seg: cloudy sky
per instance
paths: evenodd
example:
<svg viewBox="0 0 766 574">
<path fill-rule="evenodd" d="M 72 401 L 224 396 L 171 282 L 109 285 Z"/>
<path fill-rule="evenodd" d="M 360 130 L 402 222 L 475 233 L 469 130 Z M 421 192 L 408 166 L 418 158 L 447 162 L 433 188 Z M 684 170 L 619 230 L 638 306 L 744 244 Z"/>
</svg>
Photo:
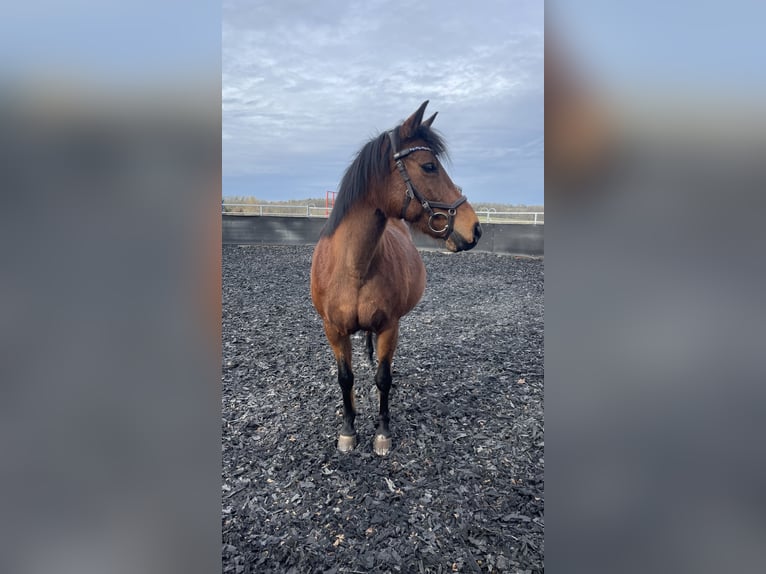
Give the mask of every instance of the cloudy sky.
<svg viewBox="0 0 766 574">
<path fill-rule="evenodd" d="M 267 200 L 323 197 L 326 190 L 335 190 L 348 164 L 365 141 L 402 121 L 425 100 L 431 100 L 427 113 L 440 112 L 434 126 L 446 137 L 452 161 L 446 165 L 453 179 L 473 202 L 543 204 L 543 1 L 477 0 L 473 2 L 374 0 L 359 3 L 350 0 L 284 1 L 223 0 L 223 195 L 255 196 Z"/>
</svg>

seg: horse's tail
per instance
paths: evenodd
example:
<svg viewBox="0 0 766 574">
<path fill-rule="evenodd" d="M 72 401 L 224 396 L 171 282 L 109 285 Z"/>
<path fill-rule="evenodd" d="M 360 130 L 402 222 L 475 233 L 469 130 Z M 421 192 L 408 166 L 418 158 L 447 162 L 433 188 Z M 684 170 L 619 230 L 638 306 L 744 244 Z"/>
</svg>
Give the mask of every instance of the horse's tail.
<svg viewBox="0 0 766 574">
<path fill-rule="evenodd" d="M 373 335 L 372 331 L 366 331 L 365 346 L 370 363 L 374 366 L 375 365 L 374 356 Z"/>
</svg>

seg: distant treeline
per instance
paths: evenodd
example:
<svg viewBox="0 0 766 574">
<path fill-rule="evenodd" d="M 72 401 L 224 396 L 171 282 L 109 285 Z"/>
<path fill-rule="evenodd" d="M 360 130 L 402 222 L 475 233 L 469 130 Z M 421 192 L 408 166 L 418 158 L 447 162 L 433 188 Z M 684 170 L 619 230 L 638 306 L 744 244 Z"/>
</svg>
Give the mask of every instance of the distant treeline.
<svg viewBox="0 0 766 574">
<path fill-rule="evenodd" d="M 235 204 L 259 205 L 280 206 L 304 206 L 311 205 L 318 208 L 325 206 L 325 198 L 310 198 L 290 200 L 274 201 L 267 201 L 252 197 L 245 197 L 234 196 L 223 198 L 224 203 Z M 498 212 L 544 212 L 544 205 L 538 205 L 512 204 L 479 202 L 472 204 L 475 210 L 480 211 L 491 210 L 493 209 Z M 225 206 L 223 211 L 228 212 L 239 213 L 247 211 L 252 211 L 252 209 L 247 207 L 233 207 Z"/>
</svg>

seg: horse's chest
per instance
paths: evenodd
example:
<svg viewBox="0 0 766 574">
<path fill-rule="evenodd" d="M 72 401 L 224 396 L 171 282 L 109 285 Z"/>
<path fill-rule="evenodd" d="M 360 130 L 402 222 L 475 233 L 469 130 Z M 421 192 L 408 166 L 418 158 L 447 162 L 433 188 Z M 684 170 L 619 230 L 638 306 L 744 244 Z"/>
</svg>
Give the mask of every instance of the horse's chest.
<svg viewBox="0 0 766 574">
<path fill-rule="evenodd" d="M 399 311 L 402 307 L 401 303 L 396 296 L 387 296 L 380 292 L 366 292 L 362 291 L 357 301 L 356 308 L 358 320 L 361 328 L 372 330 L 376 330 L 385 324 L 389 323 L 392 317 L 397 315 Z"/>
<path fill-rule="evenodd" d="M 328 314 L 339 329 L 346 332 L 353 332 L 359 330 L 365 330 L 378 332 L 389 327 L 414 307 L 422 295 L 423 289 L 419 284 L 403 283 L 397 284 L 389 280 L 380 280 L 364 283 L 354 290 L 346 290 L 342 293 L 338 292 L 332 303 Z"/>
<path fill-rule="evenodd" d="M 398 281 L 389 275 L 366 284 L 360 289 L 356 304 L 357 314 L 362 328 L 371 328 L 376 331 L 383 324 L 388 324 L 406 314 L 416 305 L 423 293 L 423 285 L 409 278 L 399 277 Z"/>
</svg>

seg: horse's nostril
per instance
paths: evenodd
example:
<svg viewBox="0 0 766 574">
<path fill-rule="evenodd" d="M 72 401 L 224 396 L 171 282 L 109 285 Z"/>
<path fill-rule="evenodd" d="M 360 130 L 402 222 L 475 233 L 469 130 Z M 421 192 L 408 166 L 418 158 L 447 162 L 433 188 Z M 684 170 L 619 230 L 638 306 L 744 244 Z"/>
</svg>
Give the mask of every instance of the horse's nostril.
<svg viewBox="0 0 766 574">
<path fill-rule="evenodd" d="M 482 235 L 482 230 L 481 226 L 479 222 L 478 221 L 475 225 L 474 230 L 474 236 L 475 240 L 478 240 Z"/>
</svg>

